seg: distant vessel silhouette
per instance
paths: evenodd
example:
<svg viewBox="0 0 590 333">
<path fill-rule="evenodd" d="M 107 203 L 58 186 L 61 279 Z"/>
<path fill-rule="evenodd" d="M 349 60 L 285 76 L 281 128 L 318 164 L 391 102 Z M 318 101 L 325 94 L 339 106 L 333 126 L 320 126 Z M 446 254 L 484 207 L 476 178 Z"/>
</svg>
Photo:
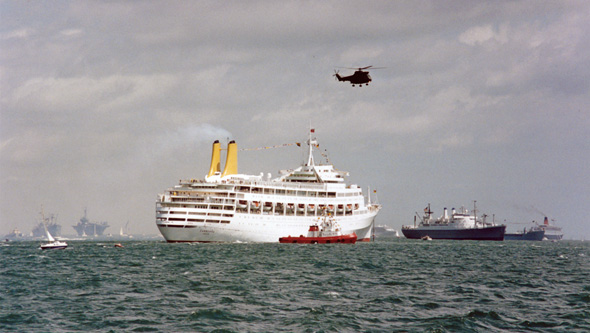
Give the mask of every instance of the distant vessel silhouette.
<svg viewBox="0 0 590 333">
<path fill-rule="evenodd" d="M 105 229 L 109 227 L 108 222 L 90 222 L 87 218 L 87 210 L 85 207 L 84 211 L 84 215 L 77 224 L 72 227 L 75 229 L 79 236 L 85 237 L 86 236 L 102 236 Z"/>
<path fill-rule="evenodd" d="M 46 237 L 45 227 L 52 234 L 50 235 L 59 237 L 61 234 L 62 226 L 56 223 L 57 218 L 55 214 L 50 214 L 49 217 L 42 217 L 42 221 L 36 226 L 32 229 L 32 233 L 33 237 Z"/>
</svg>

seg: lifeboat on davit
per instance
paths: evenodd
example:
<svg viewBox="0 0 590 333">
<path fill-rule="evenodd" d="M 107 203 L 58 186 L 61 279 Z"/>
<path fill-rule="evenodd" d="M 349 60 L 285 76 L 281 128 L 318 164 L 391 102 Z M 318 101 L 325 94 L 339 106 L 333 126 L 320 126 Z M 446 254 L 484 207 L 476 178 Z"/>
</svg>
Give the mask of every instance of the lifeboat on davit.
<svg viewBox="0 0 590 333">
<path fill-rule="evenodd" d="M 342 234 L 340 226 L 331 215 L 329 216 L 325 216 L 318 218 L 318 223 L 310 226 L 307 236 L 299 235 L 301 236 L 288 236 L 279 238 L 279 243 L 317 244 L 344 243 L 354 244 L 357 240 L 357 236 L 354 232 L 351 234 Z"/>
</svg>

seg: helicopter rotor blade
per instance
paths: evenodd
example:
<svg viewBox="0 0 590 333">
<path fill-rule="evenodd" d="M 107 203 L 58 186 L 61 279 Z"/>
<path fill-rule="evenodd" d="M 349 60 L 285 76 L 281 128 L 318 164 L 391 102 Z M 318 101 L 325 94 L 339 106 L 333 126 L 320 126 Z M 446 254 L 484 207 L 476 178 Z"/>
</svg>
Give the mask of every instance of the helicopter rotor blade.
<svg viewBox="0 0 590 333">
<path fill-rule="evenodd" d="M 338 68 L 343 68 L 355 70 L 375 69 L 382 69 L 387 67 L 375 67 L 372 65 L 368 66 L 362 67 L 340 67 Z"/>
<path fill-rule="evenodd" d="M 374 67 L 371 65 L 372 66 L 360 67 L 338 67 L 340 68 L 344 68 L 354 70 L 362 70 Z"/>
</svg>

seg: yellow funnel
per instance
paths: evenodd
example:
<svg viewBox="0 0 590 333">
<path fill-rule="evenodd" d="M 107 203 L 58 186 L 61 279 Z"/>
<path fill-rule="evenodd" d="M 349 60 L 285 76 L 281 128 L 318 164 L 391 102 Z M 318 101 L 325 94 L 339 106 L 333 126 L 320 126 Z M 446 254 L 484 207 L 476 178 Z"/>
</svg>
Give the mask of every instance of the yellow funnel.
<svg viewBox="0 0 590 333">
<path fill-rule="evenodd" d="M 216 140 L 213 144 L 211 162 L 210 170 L 207 176 L 208 177 L 214 176 L 215 172 L 220 172 L 220 151 L 221 149 L 220 144 L 218 140 Z"/>
<path fill-rule="evenodd" d="M 237 148 L 237 144 L 233 140 L 229 142 L 227 150 L 227 157 L 224 170 L 221 176 L 222 177 L 229 175 L 237 174 L 238 173 Z"/>
</svg>

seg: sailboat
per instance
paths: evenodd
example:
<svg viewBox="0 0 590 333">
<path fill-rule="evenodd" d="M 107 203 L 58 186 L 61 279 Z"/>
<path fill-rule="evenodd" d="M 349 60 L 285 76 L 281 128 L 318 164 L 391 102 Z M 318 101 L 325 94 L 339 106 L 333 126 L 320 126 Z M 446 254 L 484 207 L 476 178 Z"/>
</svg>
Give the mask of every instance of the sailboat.
<svg viewBox="0 0 590 333">
<path fill-rule="evenodd" d="M 50 233 L 47 227 L 43 212 L 42 213 L 43 225 L 44 225 L 46 236 L 48 240 L 51 243 L 43 244 L 40 246 L 42 250 L 51 249 L 64 249 L 68 247 L 68 243 L 60 241 L 55 239 Z"/>
<path fill-rule="evenodd" d="M 125 226 L 126 227 L 121 227 L 120 230 L 119 236 L 123 238 L 133 238 L 133 236 L 129 234 L 129 230 L 128 228 L 129 222 L 128 220 Z"/>
</svg>

